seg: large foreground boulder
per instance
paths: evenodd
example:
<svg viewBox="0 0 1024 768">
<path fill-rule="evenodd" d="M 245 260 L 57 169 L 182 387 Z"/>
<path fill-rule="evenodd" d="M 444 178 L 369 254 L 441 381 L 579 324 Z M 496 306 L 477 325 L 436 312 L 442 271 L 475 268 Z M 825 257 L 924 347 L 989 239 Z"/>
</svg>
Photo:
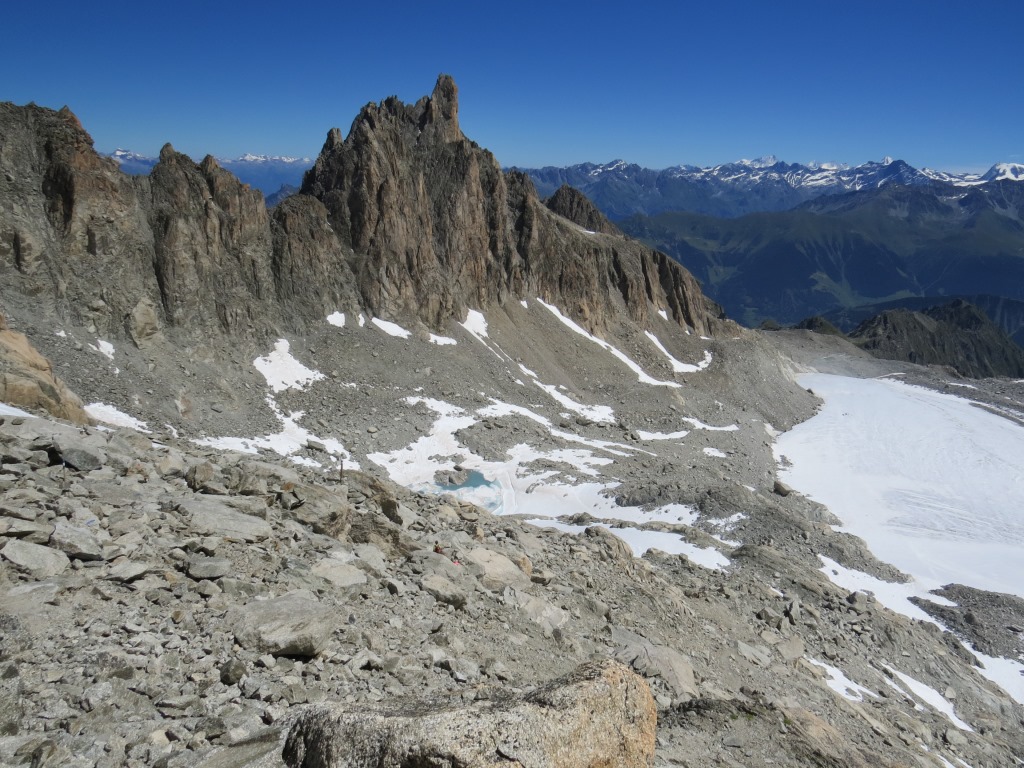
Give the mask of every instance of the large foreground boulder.
<svg viewBox="0 0 1024 768">
<path fill-rule="evenodd" d="M 25 335 L 9 329 L 4 316 L 0 314 L 0 402 L 23 408 L 44 410 L 57 418 L 69 420 L 77 424 L 88 424 L 90 420 L 84 409 L 81 401 L 54 373 L 52 364 L 35 349 Z"/>
<path fill-rule="evenodd" d="M 655 746 L 656 706 L 645 680 L 614 660 L 582 665 L 574 672 L 520 698 L 499 698 L 458 706 L 435 701 L 394 703 L 371 710 L 352 710 L 336 705 L 315 707 L 303 713 L 290 730 L 283 756 L 289 768 L 401 768 L 406 765 L 421 768 L 481 768 L 499 763 L 510 768 L 634 768 L 653 764 Z"/>
</svg>

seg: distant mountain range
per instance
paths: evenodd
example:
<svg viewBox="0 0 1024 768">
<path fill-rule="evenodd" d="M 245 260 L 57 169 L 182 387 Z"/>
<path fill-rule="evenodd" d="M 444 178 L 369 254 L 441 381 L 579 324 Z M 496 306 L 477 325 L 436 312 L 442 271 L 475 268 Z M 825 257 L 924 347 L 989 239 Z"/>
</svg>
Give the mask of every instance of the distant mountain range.
<svg viewBox="0 0 1024 768">
<path fill-rule="evenodd" d="M 787 211 L 755 213 L 736 218 L 718 218 L 690 212 L 664 212 L 653 216 L 635 215 L 617 223 L 623 231 L 676 258 L 700 279 L 708 293 L 724 307 L 729 316 L 751 326 L 771 318 L 785 325 L 811 315 L 886 302 L 892 307 L 907 299 L 985 294 L 1024 302 L 1024 184 L 1002 180 L 969 185 L 935 181 L 919 185 L 889 184 L 844 194 L 820 197 Z M 1015 325 L 995 318 L 1009 333 L 1016 333 Z"/>
<path fill-rule="evenodd" d="M 916 169 L 903 161 L 890 158 L 853 167 L 834 164 L 790 164 L 770 156 L 756 160 L 743 160 L 707 168 L 685 165 L 659 170 L 648 169 L 619 160 L 604 164 L 587 163 L 566 167 L 548 167 L 537 169 L 520 169 L 530 176 L 542 197 L 550 196 L 561 185 L 569 185 L 583 192 L 614 222 L 636 214 L 654 215 L 668 211 L 682 211 L 731 218 L 751 213 L 788 210 L 818 197 L 897 185 L 906 186 L 928 186 L 938 183 L 958 187 L 968 187 L 1000 180 L 1024 181 L 1024 164 L 998 163 L 984 174 L 958 174 L 928 169 Z"/>
<path fill-rule="evenodd" d="M 267 196 L 279 192 L 282 186 L 286 185 L 296 188 L 301 185 L 303 173 L 314 164 L 310 158 L 302 157 L 273 156 L 252 154 L 246 154 L 234 159 L 217 159 L 218 164 L 235 175 L 240 181 L 260 190 Z M 108 155 L 116 160 L 124 172 L 133 175 L 147 175 L 156 164 L 159 158 L 146 156 L 124 149 L 118 149 Z"/>
</svg>

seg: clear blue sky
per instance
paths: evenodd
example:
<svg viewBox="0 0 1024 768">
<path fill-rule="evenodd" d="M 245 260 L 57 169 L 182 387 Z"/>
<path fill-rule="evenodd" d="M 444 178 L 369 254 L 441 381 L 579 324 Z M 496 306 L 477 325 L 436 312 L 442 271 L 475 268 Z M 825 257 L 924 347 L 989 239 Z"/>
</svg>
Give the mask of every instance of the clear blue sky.
<svg viewBox="0 0 1024 768">
<path fill-rule="evenodd" d="M 770 154 L 792 162 L 836 161 L 854 164 L 892 154 L 915 165 L 948 170 L 983 170 L 996 161 L 1024 162 L 1024 43 L 1024 3 L 1019 0 L 857 0 L 853 2 L 786 0 L 687 2 L 403 2 L 175 2 L 60 2 L 5 4 L 0 52 L 0 100 L 72 108 L 102 151 L 123 147 L 154 155 L 167 140 L 188 154 L 233 157 L 245 152 L 316 156 L 330 127 L 348 128 L 362 105 L 394 94 L 408 102 L 430 93 L 439 72 L 451 73 L 459 87 L 463 131 L 509 166 L 563 165 L 620 158 L 657 168 L 683 163 L 707 165 Z"/>
</svg>

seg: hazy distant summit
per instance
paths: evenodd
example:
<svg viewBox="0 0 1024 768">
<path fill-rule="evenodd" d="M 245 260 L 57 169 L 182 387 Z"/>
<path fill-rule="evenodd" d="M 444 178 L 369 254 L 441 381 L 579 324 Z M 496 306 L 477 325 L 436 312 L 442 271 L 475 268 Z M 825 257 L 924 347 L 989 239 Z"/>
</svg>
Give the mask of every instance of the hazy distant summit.
<svg viewBox="0 0 1024 768">
<path fill-rule="evenodd" d="M 585 163 L 566 167 L 522 168 L 533 180 L 539 194 L 547 196 L 565 184 L 580 190 L 612 220 L 621 220 L 635 214 L 653 215 L 669 211 L 684 211 L 728 218 L 754 213 L 788 210 L 821 196 L 848 193 L 897 185 L 919 187 L 934 185 L 969 187 L 997 180 L 1024 180 L 1024 164 L 998 163 L 984 174 L 960 174 L 929 169 L 916 169 L 903 161 L 889 157 L 852 167 L 834 163 L 789 164 L 771 155 L 754 160 L 741 160 L 711 167 L 680 165 L 661 170 L 647 169 L 620 159 L 604 164 Z"/>
</svg>

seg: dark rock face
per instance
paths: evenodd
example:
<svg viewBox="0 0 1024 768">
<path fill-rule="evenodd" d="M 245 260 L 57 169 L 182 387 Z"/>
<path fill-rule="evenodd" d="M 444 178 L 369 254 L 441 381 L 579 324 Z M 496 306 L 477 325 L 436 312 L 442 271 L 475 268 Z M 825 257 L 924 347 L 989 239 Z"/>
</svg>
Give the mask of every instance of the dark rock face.
<svg viewBox="0 0 1024 768">
<path fill-rule="evenodd" d="M 218 325 L 225 330 L 241 329 L 259 320 L 264 301 L 274 294 L 269 267 L 271 246 L 268 218 L 261 194 L 243 186 L 209 156 L 198 165 L 166 144 L 150 177 L 152 201 L 150 217 L 154 239 L 156 277 L 160 288 L 162 304 L 172 325 L 199 327 Z"/>
<path fill-rule="evenodd" d="M 457 89 L 449 77 L 441 76 L 432 96 L 409 106 L 393 98 L 364 108 L 343 141 L 338 130 L 332 130 L 314 167 L 305 176 L 302 192 L 324 202 L 334 230 L 345 244 L 366 257 L 353 266 L 362 301 L 375 314 L 415 313 L 430 326 L 463 313 L 466 308 L 515 296 L 534 295 L 563 306 L 593 329 L 605 325 L 616 308 L 624 308 L 632 319 L 644 323 L 651 308 L 668 307 L 677 321 L 705 330 L 721 315 L 719 308 L 703 297 L 694 278 L 660 254 L 630 241 L 608 243 L 572 227 L 542 205 L 528 177 L 518 172 L 503 173 L 494 156 L 462 136 L 457 119 Z"/>
<path fill-rule="evenodd" d="M 845 336 L 836 326 L 827 319 L 819 315 L 803 319 L 793 327 L 797 329 L 804 330 L 808 330 L 816 333 L 840 336 Z"/>
<path fill-rule="evenodd" d="M 962 300 L 957 300 L 949 304 L 919 312 L 901 309 L 886 311 L 864 322 L 850 334 L 850 339 L 877 357 L 907 361 L 924 365 L 950 365 L 963 375 L 975 378 L 1002 376 L 1024 377 L 1024 351 L 975 307 Z"/>
<path fill-rule="evenodd" d="M 610 222 L 584 194 L 576 189 L 567 185 L 563 185 L 549 198 L 545 201 L 545 205 L 551 210 L 587 230 L 608 234 L 621 235 L 621 231 Z"/>
<path fill-rule="evenodd" d="M 24 298 L 100 334 L 146 343 L 165 328 L 248 335 L 303 328 L 334 310 L 365 310 L 375 315 L 416 317 L 434 328 L 471 308 L 526 295 L 556 303 L 593 330 L 624 314 L 641 324 L 658 308 L 705 334 L 720 320 L 721 308 L 704 297 L 692 276 L 663 255 L 624 239 L 595 238 L 544 207 L 525 174 L 503 173 L 495 157 L 461 135 L 456 86 L 450 77 L 441 76 L 431 96 L 409 106 L 393 98 L 363 108 L 345 139 L 334 128 L 300 192 L 268 211 L 260 192 L 242 184 L 210 156 L 198 164 L 166 145 L 148 177 L 126 177 L 113 160 L 96 154 L 89 136 L 70 112 L 0 104 L 0 271 L 4 294 Z M 576 218 L 599 216 L 584 199 L 558 208 Z"/>
</svg>

